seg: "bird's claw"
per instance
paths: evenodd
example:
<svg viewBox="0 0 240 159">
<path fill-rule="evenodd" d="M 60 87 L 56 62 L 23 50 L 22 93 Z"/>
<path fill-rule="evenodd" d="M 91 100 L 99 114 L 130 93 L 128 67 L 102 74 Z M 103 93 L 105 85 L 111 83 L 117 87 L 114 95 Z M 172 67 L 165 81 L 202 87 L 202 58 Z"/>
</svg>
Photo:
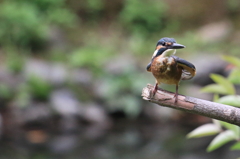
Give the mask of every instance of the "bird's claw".
<svg viewBox="0 0 240 159">
<path fill-rule="evenodd" d="M 155 95 L 156 93 L 155 89 L 153 90 L 151 90 L 150 95 L 151 100 Z"/>
<path fill-rule="evenodd" d="M 174 103 L 177 103 L 178 99 L 178 94 L 176 94 L 174 95 L 175 101 Z"/>
</svg>

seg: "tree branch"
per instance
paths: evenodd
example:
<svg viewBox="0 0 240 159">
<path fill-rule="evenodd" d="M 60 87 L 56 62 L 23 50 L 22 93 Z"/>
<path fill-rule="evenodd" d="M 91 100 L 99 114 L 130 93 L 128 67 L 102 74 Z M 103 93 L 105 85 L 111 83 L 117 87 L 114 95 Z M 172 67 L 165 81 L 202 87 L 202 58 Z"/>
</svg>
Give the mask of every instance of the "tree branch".
<svg viewBox="0 0 240 159">
<path fill-rule="evenodd" d="M 172 108 L 180 110 L 187 112 L 193 113 L 216 119 L 223 121 L 240 126 L 240 108 L 208 101 L 200 99 L 187 96 L 179 95 L 178 98 L 178 102 L 174 103 L 175 99 L 174 97 L 174 93 L 166 91 L 166 90 L 159 89 L 156 93 L 154 97 L 152 97 L 152 91 L 154 87 L 148 83 L 147 87 L 143 88 L 142 95 L 143 99 L 158 104 L 158 105 Z"/>
</svg>

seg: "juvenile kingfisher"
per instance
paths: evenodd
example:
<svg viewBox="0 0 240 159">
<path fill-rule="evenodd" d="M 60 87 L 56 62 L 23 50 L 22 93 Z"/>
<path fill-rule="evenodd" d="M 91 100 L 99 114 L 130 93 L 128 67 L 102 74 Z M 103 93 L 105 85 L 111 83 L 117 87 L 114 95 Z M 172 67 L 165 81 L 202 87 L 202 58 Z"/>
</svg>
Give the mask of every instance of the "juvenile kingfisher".
<svg viewBox="0 0 240 159">
<path fill-rule="evenodd" d="M 156 83 L 153 92 L 152 91 L 153 95 L 154 96 L 158 89 L 158 85 L 162 83 L 168 84 L 172 84 L 176 85 L 176 91 L 174 96 L 175 98 L 175 104 L 178 100 L 178 86 L 180 81 L 183 80 L 188 80 L 194 77 L 196 73 L 196 71 L 195 66 L 191 63 L 174 55 L 176 51 L 176 49 L 180 49 L 185 48 L 185 46 L 177 43 L 175 40 L 176 39 L 164 37 L 157 42 L 156 49 L 153 54 L 151 62 L 147 65 L 147 71 L 152 72 L 152 73 L 156 80 Z"/>
</svg>

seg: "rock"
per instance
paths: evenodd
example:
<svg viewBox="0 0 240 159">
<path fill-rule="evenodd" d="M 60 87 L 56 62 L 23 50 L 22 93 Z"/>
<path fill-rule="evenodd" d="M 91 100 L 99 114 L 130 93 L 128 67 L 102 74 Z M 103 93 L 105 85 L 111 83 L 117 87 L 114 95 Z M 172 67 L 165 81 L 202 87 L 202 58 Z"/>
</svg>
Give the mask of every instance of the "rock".
<svg viewBox="0 0 240 159">
<path fill-rule="evenodd" d="M 79 125 L 78 121 L 76 117 L 77 116 L 71 115 L 67 115 L 69 116 L 61 116 L 60 120 L 59 118 L 58 126 L 59 126 L 58 128 L 59 132 L 66 133 L 73 133 L 78 131 Z"/>
<path fill-rule="evenodd" d="M 23 70 L 24 77 L 28 79 L 29 78 L 32 76 L 36 76 L 42 79 L 57 85 L 61 84 L 65 82 L 68 76 L 67 70 L 65 66 L 63 64 L 57 63 L 49 63 L 45 61 L 34 59 L 28 59 Z"/>
<path fill-rule="evenodd" d="M 213 82 L 210 78 L 210 74 L 215 73 L 215 74 L 219 74 L 225 76 L 230 72 L 226 71 L 227 62 L 223 61 L 220 57 L 210 53 L 199 53 L 197 56 L 193 57 L 190 61 L 195 65 L 196 69 L 196 76 L 192 79 L 194 83 L 199 85 L 204 86 Z"/>
<path fill-rule="evenodd" d="M 3 84 L 11 88 L 16 89 L 17 86 L 24 80 L 21 75 L 17 75 L 8 70 L 6 67 L 0 67 L 0 78 L 1 84 Z"/>
<path fill-rule="evenodd" d="M 63 135 L 59 135 L 54 137 L 50 139 L 49 143 L 48 147 L 49 146 L 50 151 L 52 151 L 52 153 L 59 154 L 64 154 L 69 153 L 69 152 L 74 150 L 74 149 L 79 143 L 78 139 L 77 137 L 79 136 L 72 134 L 61 134 Z"/>
<path fill-rule="evenodd" d="M 48 63 L 44 61 L 35 59 L 30 59 L 26 60 L 26 63 L 24 68 L 23 71 L 24 76 L 27 78 L 32 77 L 30 76 L 35 75 L 42 78 L 44 80 L 49 80 L 50 72 L 49 73 L 50 69 L 50 68 Z"/>
<path fill-rule="evenodd" d="M 32 104 L 24 109 L 22 109 L 21 114 L 23 115 L 21 115 L 23 119 L 23 124 L 34 122 L 41 123 L 46 123 L 46 121 L 49 121 L 51 116 L 51 112 L 49 106 L 45 104 L 41 103 L 32 103 Z"/>
<path fill-rule="evenodd" d="M 66 89 L 62 89 L 62 90 L 54 90 L 50 96 L 50 102 L 53 109 L 60 117 L 59 121 L 58 122 L 58 127 L 61 133 L 62 132 L 73 132 L 77 131 L 78 127 L 78 120 L 77 116 L 81 116 L 83 112 L 83 108 L 80 104 L 76 97 L 74 96 L 72 92 Z"/>
<path fill-rule="evenodd" d="M 50 64 L 50 75 L 49 80 L 54 84 L 59 84 L 57 85 L 64 83 L 67 79 L 68 75 L 66 66 L 62 65 L 64 64 L 56 63 L 52 63 L 54 64 Z"/>
<path fill-rule="evenodd" d="M 222 40 L 227 37 L 232 30 L 233 29 L 232 26 L 231 22 L 227 21 L 219 21 L 221 22 L 216 22 L 208 24 L 204 26 L 199 29 L 197 34 L 198 34 L 203 41 L 208 42 L 217 42 Z"/>
<path fill-rule="evenodd" d="M 111 74 L 121 74 L 125 71 L 132 67 L 137 65 L 135 59 L 134 61 L 135 57 L 134 59 L 130 54 L 121 54 L 116 57 L 111 59 L 105 66 L 105 70 Z"/>
<path fill-rule="evenodd" d="M 35 129 L 37 130 L 29 130 L 27 131 L 25 137 L 26 135 L 26 138 L 30 143 L 35 144 L 42 144 L 46 143 L 49 137 L 48 133 L 46 131 L 39 129 Z"/>
<path fill-rule="evenodd" d="M 108 128 L 110 128 L 111 124 L 112 124 L 106 113 L 101 106 L 98 105 L 93 103 L 90 103 L 84 106 L 84 108 L 83 119 L 89 123 L 89 124 L 86 128 L 86 137 L 91 138 L 97 138 L 101 136 L 105 133 Z"/>
<path fill-rule="evenodd" d="M 49 43 L 48 41 L 50 48 L 50 49 L 55 50 L 64 50 L 66 49 L 67 41 L 65 40 L 66 38 L 63 32 L 60 28 L 55 26 L 51 26 L 49 33 Z"/>
<path fill-rule="evenodd" d="M 51 93 L 50 98 L 50 103 L 53 108 L 59 115 L 64 116 L 78 115 L 80 111 L 81 107 L 79 102 L 72 92 L 71 91 L 66 89 L 61 89 L 63 90 L 56 90 Z"/>
<path fill-rule="evenodd" d="M 102 123 L 108 120 L 107 114 L 106 113 L 101 106 L 98 105 L 94 103 L 89 103 L 84 105 L 84 109 L 83 118 L 89 122 L 92 123 Z"/>
<path fill-rule="evenodd" d="M 71 72 L 70 76 L 70 80 L 71 82 L 83 85 L 90 85 L 92 82 L 92 78 L 93 80 L 92 74 L 89 70 L 85 69 L 81 68 L 83 69 L 76 69 Z"/>
</svg>

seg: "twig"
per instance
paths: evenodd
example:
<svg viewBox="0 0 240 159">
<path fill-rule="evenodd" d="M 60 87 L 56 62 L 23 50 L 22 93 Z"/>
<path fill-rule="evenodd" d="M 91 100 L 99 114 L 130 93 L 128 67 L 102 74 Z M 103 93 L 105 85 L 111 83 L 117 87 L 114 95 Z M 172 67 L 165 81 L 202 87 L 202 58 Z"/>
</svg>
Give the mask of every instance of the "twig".
<svg viewBox="0 0 240 159">
<path fill-rule="evenodd" d="M 148 83 L 147 87 L 143 88 L 142 95 L 143 99 L 158 104 L 158 105 L 172 108 L 188 112 L 197 114 L 216 119 L 240 126 L 240 108 L 208 101 L 200 99 L 187 96 L 180 95 L 179 94 L 177 103 L 174 103 L 175 99 L 174 97 L 174 93 L 166 91 L 167 90 L 158 90 L 154 97 L 152 97 L 152 92 L 153 86 L 149 84 Z"/>
</svg>

